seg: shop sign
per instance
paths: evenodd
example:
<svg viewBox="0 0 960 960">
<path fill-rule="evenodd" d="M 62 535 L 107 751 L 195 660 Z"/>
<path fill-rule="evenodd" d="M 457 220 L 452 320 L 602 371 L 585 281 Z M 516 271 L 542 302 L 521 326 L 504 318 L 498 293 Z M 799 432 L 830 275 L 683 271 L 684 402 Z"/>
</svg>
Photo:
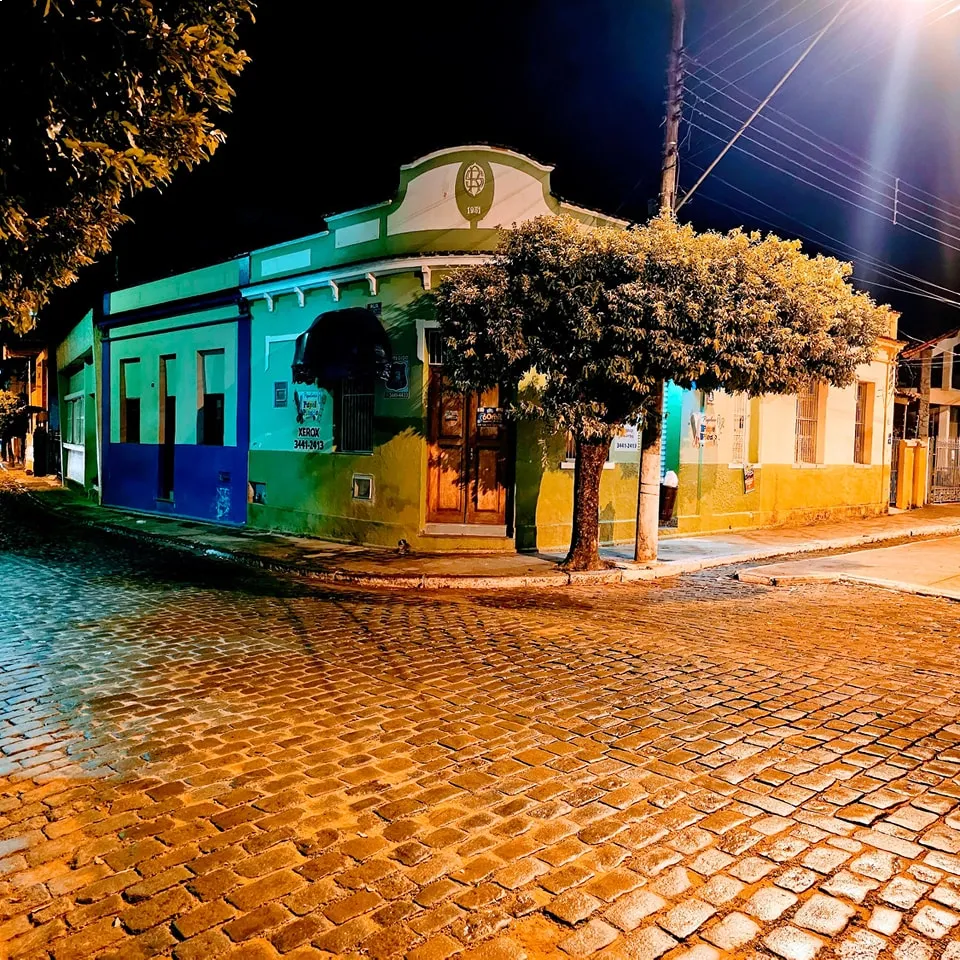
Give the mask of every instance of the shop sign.
<svg viewBox="0 0 960 960">
<path fill-rule="evenodd" d="M 503 409 L 499 407 L 479 407 L 477 410 L 477 427 L 499 426 L 504 422 Z"/>
<path fill-rule="evenodd" d="M 389 365 L 384 391 L 385 399 L 408 399 L 410 395 L 409 372 L 409 358 L 405 356 L 398 356 Z"/>
<path fill-rule="evenodd" d="M 294 390 L 294 400 L 297 412 L 293 438 L 293 450 L 303 452 L 319 452 L 325 450 L 325 442 L 321 435 L 321 423 L 326 403 L 327 393 L 321 390 L 305 391 Z"/>
<path fill-rule="evenodd" d="M 637 453 L 639 445 L 637 424 L 625 424 L 614 438 L 613 443 L 613 453 Z"/>
<path fill-rule="evenodd" d="M 755 474 L 754 467 L 746 463 L 743 467 L 743 477 L 744 493 L 747 494 L 753 492 L 755 488 Z"/>
<path fill-rule="evenodd" d="M 694 435 L 694 444 L 699 447 L 714 446 L 718 445 L 718 419 L 716 415 L 710 415 L 699 413 L 691 417 Z"/>
</svg>

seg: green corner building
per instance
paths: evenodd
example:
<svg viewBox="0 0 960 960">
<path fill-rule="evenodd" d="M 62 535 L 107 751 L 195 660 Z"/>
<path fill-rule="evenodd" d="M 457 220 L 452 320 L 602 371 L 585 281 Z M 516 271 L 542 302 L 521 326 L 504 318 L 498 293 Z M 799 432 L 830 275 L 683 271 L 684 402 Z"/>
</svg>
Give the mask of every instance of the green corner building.
<svg viewBox="0 0 960 960">
<path fill-rule="evenodd" d="M 550 189 L 550 169 L 512 151 L 472 145 L 433 153 L 402 168 L 396 198 L 378 205 L 328 217 L 326 231 L 254 253 L 243 297 L 250 305 L 252 354 L 248 524 L 257 527 L 307 533 L 337 540 L 394 546 L 403 539 L 419 550 L 507 550 L 566 546 L 569 541 L 573 482 L 564 439 L 544 436 L 534 426 L 503 423 L 497 390 L 473 397 L 452 396 L 441 389 L 443 360 L 427 293 L 449 269 L 485 260 L 497 245 L 498 228 L 543 214 L 565 213 L 591 224 L 625 224 L 556 200 Z M 604 476 L 604 532 L 607 539 L 631 537 L 637 478 L 635 442 Z M 391 361 L 386 380 L 377 376 L 371 356 L 366 370 L 336 369 L 343 354 L 360 355 L 376 341 L 378 326 L 385 332 Z M 314 356 L 325 389 L 294 382 L 298 354 Z"/>
</svg>

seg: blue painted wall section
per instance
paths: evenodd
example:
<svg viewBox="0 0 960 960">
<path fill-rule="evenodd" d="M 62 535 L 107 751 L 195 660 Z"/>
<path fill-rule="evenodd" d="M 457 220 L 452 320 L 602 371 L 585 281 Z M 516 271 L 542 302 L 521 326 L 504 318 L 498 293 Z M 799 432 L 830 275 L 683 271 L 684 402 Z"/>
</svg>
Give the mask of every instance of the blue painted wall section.
<svg viewBox="0 0 960 960">
<path fill-rule="evenodd" d="M 205 277 L 200 270 L 191 279 L 192 298 L 185 302 L 157 283 L 108 296 L 99 324 L 104 336 L 102 356 L 103 502 L 108 505 L 145 512 L 238 525 L 246 523 L 251 363 L 249 308 L 240 296 L 239 284 L 248 274 L 245 260 L 219 266 Z M 224 427 L 223 446 L 201 443 L 198 412 L 205 389 L 206 353 L 222 354 L 217 377 L 224 382 L 210 392 L 223 392 Z M 122 401 L 120 363 L 136 361 L 139 383 L 141 443 L 121 442 L 119 419 Z M 160 497 L 161 466 L 164 450 L 161 424 L 163 401 L 161 367 L 168 378 L 165 395 L 176 397 L 172 497 Z M 124 309 L 110 313 L 111 300 Z M 228 289 L 221 288 L 225 277 L 233 282 Z"/>
</svg>

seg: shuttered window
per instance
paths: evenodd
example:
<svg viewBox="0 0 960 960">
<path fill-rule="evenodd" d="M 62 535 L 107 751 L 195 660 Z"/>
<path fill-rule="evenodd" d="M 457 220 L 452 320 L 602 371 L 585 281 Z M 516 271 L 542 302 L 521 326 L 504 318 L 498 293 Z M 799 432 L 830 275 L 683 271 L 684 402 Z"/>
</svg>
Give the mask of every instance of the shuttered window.
<svg viewBox="0 0 960 960">
<path fill-rule="evenodd" d="M 815 383 L 810 383 L 798 394 L 797 403 L 796 437 L 795 444 L 795 462 L 800 463 L 817 463 L 819 419 L 819 385 Z"/>
</svg>

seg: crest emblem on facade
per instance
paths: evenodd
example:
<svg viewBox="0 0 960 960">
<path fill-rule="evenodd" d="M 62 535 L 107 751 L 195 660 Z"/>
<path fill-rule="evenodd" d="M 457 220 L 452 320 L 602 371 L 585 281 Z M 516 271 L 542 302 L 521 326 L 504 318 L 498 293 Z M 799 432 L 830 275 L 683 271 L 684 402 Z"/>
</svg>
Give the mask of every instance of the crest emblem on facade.
<svg viewBox="0 0 960 960">
<path fill-rule="evenodd" d="M 456 181 L 456 199 L 461 215 L 475 225 L 487 216 L 493 204 L 494 194 L 494 175 L 490 163 L 481 157 L 475 156 L 464 161 L 459 168 Z"/>
<path fill-rule="evenodd" d="M 481 193 L 486 183 L 486 176 L 482 168 L 476 163 L 472 163 L 463 171 L 463 187 L 470 196 L 475 197 Z"/>
</svg>

